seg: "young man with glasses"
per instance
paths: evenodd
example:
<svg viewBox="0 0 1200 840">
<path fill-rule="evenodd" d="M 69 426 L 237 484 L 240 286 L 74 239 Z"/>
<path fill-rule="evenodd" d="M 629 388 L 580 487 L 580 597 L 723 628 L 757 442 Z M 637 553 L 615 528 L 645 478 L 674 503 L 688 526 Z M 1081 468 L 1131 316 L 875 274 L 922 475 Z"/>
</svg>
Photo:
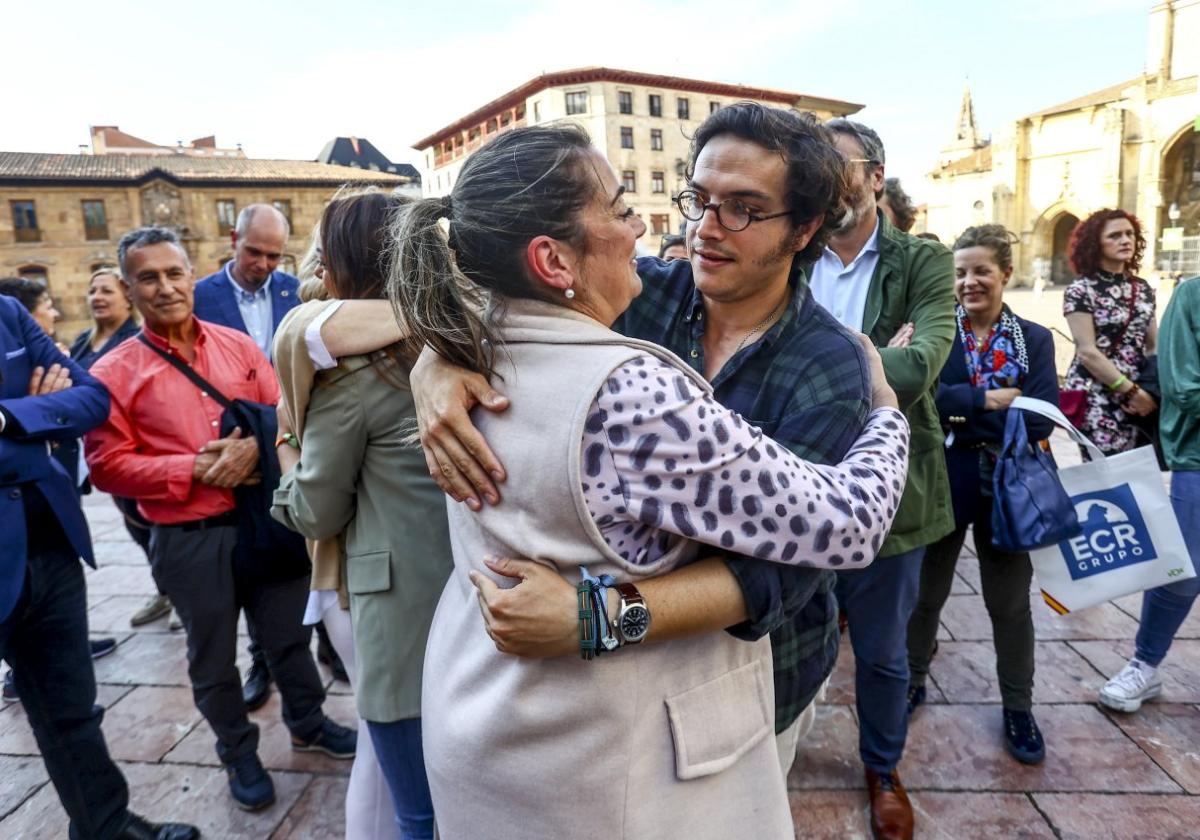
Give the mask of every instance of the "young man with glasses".
<svg viewBox="0 0 1200 840">
<path fill-rule="evenodd" d="M 619 331 L 667 347 L 712 381 L 716 398 L 802 457 L 827 464 L 841 460 L 871 410 L 869 368 L 857 339 L 811 299 L 802 267 L 816 258 L 847 211 L 846 168 L 827 131 L 810 115 L 741 102 L 715 112 L 697 129 L 688 188 L 676 201 L 688 221 L 686 238 L 690 259 L 665 262 L 652 258 L 638 260 L 644 290 L 614 327 Z M 686 607 L 687 625 L 671 626 L 666 612 L 656 615 L 652 638 L 723 629 L 705 626 L 704 617 L 739 614 L 747 619 L 727 629 L 742 639 L 756 639 L 771 632 L 775 662 L 776 727 L 785 774 L 794 759 L 796 723 L 834 667 L 838 642 L 832 573 L 770 564 L 744 556 L 705 566 L 713 575 L 698 581 L 700 563 L 645 583 L 641 591 L 651 601 L 655 591 Z M 500 494 L 490 476 L 504 472 L 466 414 L 476 402 L 500 411 L 506 403 L 482 378 L 458 372 L 428 352 L 411 376 L 425 443 L 438 483 L 458 501 L 497 503 Z M 390 304 L 344 306 L 320 332 L 333 356 L 361 354 L 399 338 L 394 319 L 377 317 Z M 530 639 L 512 637 L 511 648 L 535 649 Z M 728 610 L 727 598 L 737 600 L 736 610 Z"/>
<path fill-rule="evenodd" d="M 844 326 L 867 333 L 880 350 L 889 384 L 894 388 L 911 426 L 911 450 L 906 488 L 893 527 L 874 564 L 862 571 L 838 571 L 837 600 L 847 615 L 856 664 L 856 700 L 860 729 L 860 751 L 870 794 L 872 831 L 877 837 L 912 838 L 913 812 L 896 770 L 907 736 L 908 704 L 907 624 L 917 600 L 924 547 L 953 530 L 949 485 L 942 450 L 944 441 L 934 400 L 938 376 L 950 350 L 954 331 L 953 263 L 950 251 L 936 243 L 914 237 L 894 228 L 876 207 L 885 185 L 883 143 L 872 129 L 851 120 L 835 119 L 825 126 L 834 132 L 835 144 L 847 160 L 852 197 L 851 210 L 811 268 L 811 294 Z"/>
</svg>

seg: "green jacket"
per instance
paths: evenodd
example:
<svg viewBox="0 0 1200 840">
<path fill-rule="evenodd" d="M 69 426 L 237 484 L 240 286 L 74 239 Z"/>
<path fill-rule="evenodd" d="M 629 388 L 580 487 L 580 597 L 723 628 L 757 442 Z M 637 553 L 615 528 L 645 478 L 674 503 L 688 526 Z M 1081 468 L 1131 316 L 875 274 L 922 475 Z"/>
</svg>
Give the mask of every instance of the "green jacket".
<svg viewBox="0 0 1200 840">
<path fill-rule="evenodd" d="M 1159 358 L 1158 367 L 1162 397 L 1160 412 L 1160 435 L 1166 461 L 1171 470 L 1200 470 L 1200 276 L 1182 283 L 1174 291 L 1160 325 L 1157 353 Z"/>
<path fill-rule="evenodd" d="M 301 459 L 294 470 L 284 475 L 274 495 L 273 517 L 311 539 L 329 538 L 344 531 L 345 571 L 359 675 L 355 692 L 359 714 L 365 720 L 384 723 L 420 717 L 424 652 L 435 608 L 453 568 L 444 495 L 429 476 L 421 449 L 405 442 L 415 414 L 406 368 L 388 358 L 360 356 L 343 358 L 337 367 L 317 375 L 308 407 L 302 439 Z"/>
<path fill-rule="evenodd" d="M 898 231 L 879 213 L 879 261 L 868 291 L 862 329 L 879 349 L 887 377 L 911 426 L 908 481 L 890 534 L 879 551 L 881 557 L 894 556 L 934 542 L 952 531 L 954 523 L 944 454 L 944 439 L 935 402 L 938 378 L 952 345 L 955 328 L 952 255 L 943 245 Z M 916 327 L 910 347 L 887 348 L 888 340 L 908 321 Z"/>
</svg>

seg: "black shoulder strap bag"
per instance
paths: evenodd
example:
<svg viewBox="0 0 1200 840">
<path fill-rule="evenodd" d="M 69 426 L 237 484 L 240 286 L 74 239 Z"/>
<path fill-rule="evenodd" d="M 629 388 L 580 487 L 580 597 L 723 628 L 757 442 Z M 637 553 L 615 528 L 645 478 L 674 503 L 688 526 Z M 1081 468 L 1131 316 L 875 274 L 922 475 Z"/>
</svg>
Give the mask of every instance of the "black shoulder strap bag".
<svg viewBox="0 0 1200 840">
<path fill-rule="evenodd" d="M 198 388 L 216 400 L 224 409 L 220 424 L 220 436 L 227 436 L 240 427 L 244 436 L 255 438 L 258 444 L 261 481 L 258 485 L 245 485 L 234 488 L 235 510 L 237 517 L 237 542 L 233 559 L 235 578 L 239 585 L 285 581 L 312 574 L 304 538 L 275 521 L 270 515 L 273 493 L 282 476 L 274 444 L 278 430 L 275 406 L 246 400 L 231 400 L 181 360 L 157 347 L 140 332 L 137 338 L 173 366 Z"/>
</svg>

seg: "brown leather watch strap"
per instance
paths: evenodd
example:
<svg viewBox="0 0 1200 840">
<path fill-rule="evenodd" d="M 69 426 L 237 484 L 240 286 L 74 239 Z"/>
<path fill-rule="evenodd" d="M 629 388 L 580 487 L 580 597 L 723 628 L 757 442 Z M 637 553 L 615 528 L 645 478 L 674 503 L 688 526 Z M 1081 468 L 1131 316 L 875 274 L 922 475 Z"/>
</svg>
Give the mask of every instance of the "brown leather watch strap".
<svg viewBox="0 0 1200 840">
<path fill-rule="evenodd" d="M 623 600 L 631 604 L 636 604 L 645 605 L 645 599 L 634 584 L 626 582 L 618 584 L 614 587 Z"/>
</svg>

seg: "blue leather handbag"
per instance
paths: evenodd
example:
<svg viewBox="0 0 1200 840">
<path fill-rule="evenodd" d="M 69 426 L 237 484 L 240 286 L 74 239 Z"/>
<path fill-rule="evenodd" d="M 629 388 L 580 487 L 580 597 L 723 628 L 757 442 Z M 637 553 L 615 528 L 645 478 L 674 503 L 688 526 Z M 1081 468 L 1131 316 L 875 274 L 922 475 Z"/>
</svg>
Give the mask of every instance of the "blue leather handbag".
<svg viewBox="0 0 1200 840">
<path fill-rule="evenodd" d="M 1074 506 L 1058 478 L 1057 468 L 1050 454 L 1037 445 L 1030 445 L 1022 410 L 1015 404 L 1007 412 L 1004 440 L 993 475 L 992 544 L 1001 551 L 1017 553 L 1053 545 L 1080 534 L 1082 530 Z"/>
</svg>

